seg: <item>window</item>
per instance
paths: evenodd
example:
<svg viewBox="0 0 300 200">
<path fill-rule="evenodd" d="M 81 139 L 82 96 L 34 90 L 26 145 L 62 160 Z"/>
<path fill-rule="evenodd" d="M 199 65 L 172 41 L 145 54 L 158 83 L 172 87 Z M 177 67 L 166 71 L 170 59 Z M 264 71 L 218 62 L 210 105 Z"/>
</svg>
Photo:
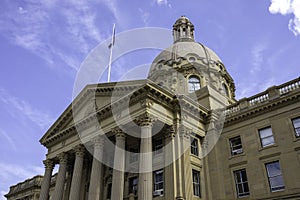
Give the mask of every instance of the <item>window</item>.
<svg viewBox="0 0 300 200">
<path fill-rule="evenodd" d="M 189 78 L 188 85 L 188 89 L 190 93 L 200 89 L 200 81 L 198 77 L 194 76 L 193 76 Z"/>
<path fill-rule="evenodd" d="M 191 137 L 191 154 L 196 155 L 194 156 L 198 156 L 199 155 L 198 146 L 198 139 L 196 138 Z"/>
<path fill-rule="evenodd" d="M 279 163 L 279 161 L 275 161 L 277 162 L 268 163 L 265 165 L 266 167 L 267 172 L 270 186 L 271 191 L 273 192 L 281 190 L 283 190 L 285 187 Z"/>
<path fill-rule="evenodd" d="M 229 95 L 229 91 L 227 85 L 226 86 L 223 82 L 222 87 L 224 92 L 227 97 L 231 97 Z"/>
<path fill-rule="evenodd" d="M 138 160 L 138 154 L 139 156 L 138 152 L 138 148 L 130 148 L 130 163 L 135 162 Z"/>
<path fill-rule="evenodd" d="M 153 195 L 156 196 L 162 196 L 163 194 L 163 170 L 157 170 L 159 171 L 155 171 L 154 174 L 154 191 Z"/>
<path fill-rule="evenodd" d="M 228 141 L 230 141 L 231 155 L 237 155 L 243 153 L 242 143 L 241 140 L 240 136 L 239 136 L 232 138 Z"/>
<path fill-rule="evenodd" d="M 245 169 L 241 169 L 241 170 L 234 171 L 234 176 L 236 188 L 237 193 L 237 197 L 242 197 L 247 196 L 251 193 L 249 193 L 249 189 L 247 177 L 246 171 Z"/>
<path fill-rule="evenodd" d="M 274 144 L 274 138 L 273 136 L 271 127 L 267 127 L 267 128 L 260 129 L 259 132 L 260 137 L 261 141 L 261 143 L 262 147 L 266 147 Z"/>
<path fill-rule="evenodd" d="M 163 143 L 162 139 L 157 139 L 159 140 L 154 140 L 154 150 L 153 148 L 154 152 L 154 155 L 157 155 L 163 152 Z"/>
<path fill-rule="evenodd" d="M 200 172 L 193 169 L 192 171 L 193 185 L 193 194 L 196 196 L 201 197 L 200 182 Z"/>
<path fill-rule="evenodd" d="M 292 119 L 292 121 L 296 137 L 300 137 L 300 117 Z"/>
<path fill-rule="evenodd" d="M 137 177 L 133 177 L 129 179 L 129 194 L 133 194 L 135 195 L 137 194 L 138 184 L 138 179 Z"/>
</svg>

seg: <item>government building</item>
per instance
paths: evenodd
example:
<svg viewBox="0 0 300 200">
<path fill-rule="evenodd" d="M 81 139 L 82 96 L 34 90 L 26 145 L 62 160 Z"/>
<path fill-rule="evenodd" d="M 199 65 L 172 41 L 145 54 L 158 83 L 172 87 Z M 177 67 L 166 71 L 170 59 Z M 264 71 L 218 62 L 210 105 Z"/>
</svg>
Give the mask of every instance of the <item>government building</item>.
<svg viewBox="0 0 300 200">
<path fill-rule="evenodd" d="M 103 83 L 87 85 L 43 136 L 39 142 L 48 150 L 44 162 L 45 170 L 43 176 L 39 175 L 10 187 L 9 193 L 5 195 L 8 200 L 161 200 L 224 200 L 241 199 L 245 200 L 300 199 L 300 77 L 277 86 L 271 86 L 266 90 L 251 97 L 235 100 L 235 83 L 216 53 L 204 45 L 194 40 L 194 26 L 188 18 L 181 16 L 173 26 L 173 34 L 174 42 L 172 46 L 164 50 L 154 59 L 146 80 Z M 59 167 L 57 173 L 52 173 L 55 166 Z"/>
</svg>

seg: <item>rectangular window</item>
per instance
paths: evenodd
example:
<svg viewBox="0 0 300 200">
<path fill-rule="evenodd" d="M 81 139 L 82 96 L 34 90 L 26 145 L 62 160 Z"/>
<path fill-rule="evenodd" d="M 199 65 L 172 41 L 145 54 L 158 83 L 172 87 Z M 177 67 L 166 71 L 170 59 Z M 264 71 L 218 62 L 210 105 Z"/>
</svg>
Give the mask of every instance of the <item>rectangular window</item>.
<svg viewBox="0 0 300 200">
<path fill-rule="evenodd" d="M 296 137 L 300 137 L 300 117 L 292 119 L 293 127 L 294 127 L 295 135 Z"/>
<path fill-rule="evenodd" d="M 157 155 L 163 152 L 163 140 L 161 139 L 156 139 L 158 140 L 154 140 L 154 148 L 153 146 L 154 150 L 153 148 L 154 152 L 154 155 Z"/>
<path fill-rule="evenodd" d="M 136 148 L 130 148 L 129 152 L 130 150 L 130 163 L 135 162 L 138 160 L 138 154 L 139 156 L 138 151 L 138 149 Z"/>
<path fill-rule="evenodd" d="M 129 179 L 129 194 L 135 194 L 135 195 L 137 194 L 138 184 L 138 177 L 133 177 Z"/>
<path fill-rule="evenodd" d="M 198 156 L 199 155 L 198 144 L 198 139 L 196 138 L 191 137 L 191 154 Z"/>
<path fill-rule="evenodd" d="M 231 155 L 237 155 L 243 153 L 242 143 L 241 140 L 240 136 L 239 136 L 232 138 L 228 141 L 230 141 Z"/>
<path fill-rule="evenodd" d="M 268 163 L 265 165 L 266 167 L 267 172 L 270 186 L 271 191 L 273 192 L 281 190 L 283 190 L 285 187 L 281 171 L 279 161 L 275 161 L 277 162 Z"/>
<path fill-rule="evenodd" d="M 156 196 L 162 196 L 163 194 L 163 170 L 160 170 L 153 172 L 154 179 L 153 177 L 154 185 L 154 190 L 153 195 Z"/>
<path fill-rule="evenodd" d="M 241 169 L 241 170 L 234 171 L 234 176 L 236 188 L 237 193 L 237 197 L 242 197 L 247 196 L 251 193 L 249 193 L 249 189 L 247 177 L 246 171 L 245 169 Z"/>
<path fill-rule="evenodd" d="M 274 143 L 274 138 L 273 136 L 271 127 L 265 127 L 267 128 L 259 129 L 259 133 L 261 141 L 261 143 L 262 147 L 266 147 L 274 144 L 275 142 Z"/>
<path fill-rule="evenodd" d="M 193 194 L 196 196 L 201 197 L 200 182 L 200 172 L 195 170 L 192 170 L 193 186 Z"/>
</svg>

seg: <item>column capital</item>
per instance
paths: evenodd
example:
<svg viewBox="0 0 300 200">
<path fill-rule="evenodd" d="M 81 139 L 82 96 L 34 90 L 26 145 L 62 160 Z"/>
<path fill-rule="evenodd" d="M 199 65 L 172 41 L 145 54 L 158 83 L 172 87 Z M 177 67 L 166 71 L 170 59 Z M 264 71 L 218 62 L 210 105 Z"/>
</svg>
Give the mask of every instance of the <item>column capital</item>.
<svg viewBox="0 0 300 200">
<path fill-rule="evenodd" d="M 103 136 L 97 136 L 91 139 L 92 144 L 93 142 L 94 147 L 102 147 L 104 144 L 104 140 Z"/>
<path fill-rule="evenodd" d="M 46 169 L 52 170 L 54 168 L 54 164 L 53 160 L 49 159 L 47 159 L 43 161 L 43 165 L 44 164 Z"/>
<path fill-rule="evenodd" d="M 111 132 L 115 134 L 115 138 L 118 139 L 125 139 L 125 137 L 126 137 L 124 132 L 123 132 L 121 128 L 117 127 L 114 128 L 110 131 L 113 131 Z"/>
<path fill-rule="evenodd" d="M 63 164 L 67 163 L 68 159 L 68 154 L 65 152 L 63 152 L 58 155 L 59 163 L 59 164 Z"/>
<path fill-rule="evenodd" d="M 78 145 L 74 147 L 75 154 L 76 156 L 80 156 L 83 157 L 85 153 L 85 147 L 81 144 Z"/>
<path fill-rule="evenodd" d="M 169 127 L 165 128 L 166 133 L 164 135 L 165 139 L 171 139 L 175 137 L 175 130 L 173 126 L 167 126 Z"/>
<path fill-rule="evenodd" d="M 147 113 L 144 113 L 136 118 L 134 121 L 137 125 L 142 126 L 152 126 L 152 124 L 154 121 L 154 117 L 150 115 L 150 114 L 146 112 Z"/>
</svg>

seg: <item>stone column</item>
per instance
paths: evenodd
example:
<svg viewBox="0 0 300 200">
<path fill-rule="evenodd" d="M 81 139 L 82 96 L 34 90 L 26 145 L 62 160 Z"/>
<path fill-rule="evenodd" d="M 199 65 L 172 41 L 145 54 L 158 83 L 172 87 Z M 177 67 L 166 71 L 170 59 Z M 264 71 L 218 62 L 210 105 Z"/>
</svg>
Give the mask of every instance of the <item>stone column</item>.
<svg viewBox="0 0 300 200">
<path fill-rule="evenodd" d="M 102 163 L 101 163 L 103 156 L 104 139 L 101 137 L 95 137 L 97 138 L 93 139 L 94 147 L 94 151 L 92 167 L 90 182 L 88 198 L 88 200 L 99 200 L 100 196 L 103 192 L 101 190 L 103 180 L 102 179 Z"/>
<path fill-rule="evenodd" d="M 183 177 L 182 164 L 183 154 L 185 153 L 185 149 L 182 149 L 181 139 L 180 134 L 180 126 L 179 119 L 177 119 L 175 123 L 175 132 L 176 130 L 175 137 L 175 143 L 176 153 L 175 151 L 176 159 L 176 191 L 177 189 L 176 198 L 178 200 L 182 200 L 184 199 L 183 194 Z M 187 150 L 190 151 L 190 149 Z"/>
<path fill-rule="evenodd" d="M 139 118 L 137 122 L 141 127 L 141 136 L 140 151 L 139 166 L 139 170 L 138 191 L 138 199 L 141 200 L 152 200 L 152 195 L 153 197 L 152 190 L 153 192 L 152 186 L 153 188 L 152 161 L 152 121 L 150 117 L 149 117 L 147 113 L 146 115 Z"/>
<path fill-rule="evenodd" d="M 164 171 L 165 183 L 169 183 L 164 185 L 164 195 L 166 199 L 175 199 L 176 195 L 175 193 L 176 191 L 176 184 L 175 186 L 176 181 L 176 177 L 175 160 L 176 162 L 175 154 L 174 143 L 175 133 L 174 128 L 171 126 L 164 129 L 162 130 L 164 134 L 165 143 L 164 150 L 164 167 L 165 165 Z"/>
<path fill-rule="evenodd" d="M 83 165 L 85 148 L 81 145 L 79 145 L 75 147 L 75 160 L 73 172 L 72 178 L 71 187 L 70 193 L 69 200 L 79 200 L 80 198 L 80 192 L 82 173 Z"/>
<path fill-rule="evenodd" d="M 59 169 L 56 181 L 54 194 L 53 199 L 54 200 L 62 200 L 64 189 L 65 180 L 67 167 L 67 155 L 66 153 L 62 153 L 58 155 L 59 159 Z"/>
<path fill-rule="evenodd" d="M 49 196 L 49 190 L 51 181 L 52 173 L 54 165 L 53 161 L 48 159 L 46 160 L 43 161 L 43 162 L 45 166 L 45 171 L 42 183 L 41 188 L 39 199 L 40 200 L 47 200 Z"/>
<path fill-rule="evenodd" d="M 119 128 L 112 130 L 115 134 L 116 141 L 114 157 L 114 165 L 112 181 L 112 198 L 110 199 L 117 200 L 123 200 L 124 186 L 124 180 L 125 160 L 125 134 Z"/>
</svg>

